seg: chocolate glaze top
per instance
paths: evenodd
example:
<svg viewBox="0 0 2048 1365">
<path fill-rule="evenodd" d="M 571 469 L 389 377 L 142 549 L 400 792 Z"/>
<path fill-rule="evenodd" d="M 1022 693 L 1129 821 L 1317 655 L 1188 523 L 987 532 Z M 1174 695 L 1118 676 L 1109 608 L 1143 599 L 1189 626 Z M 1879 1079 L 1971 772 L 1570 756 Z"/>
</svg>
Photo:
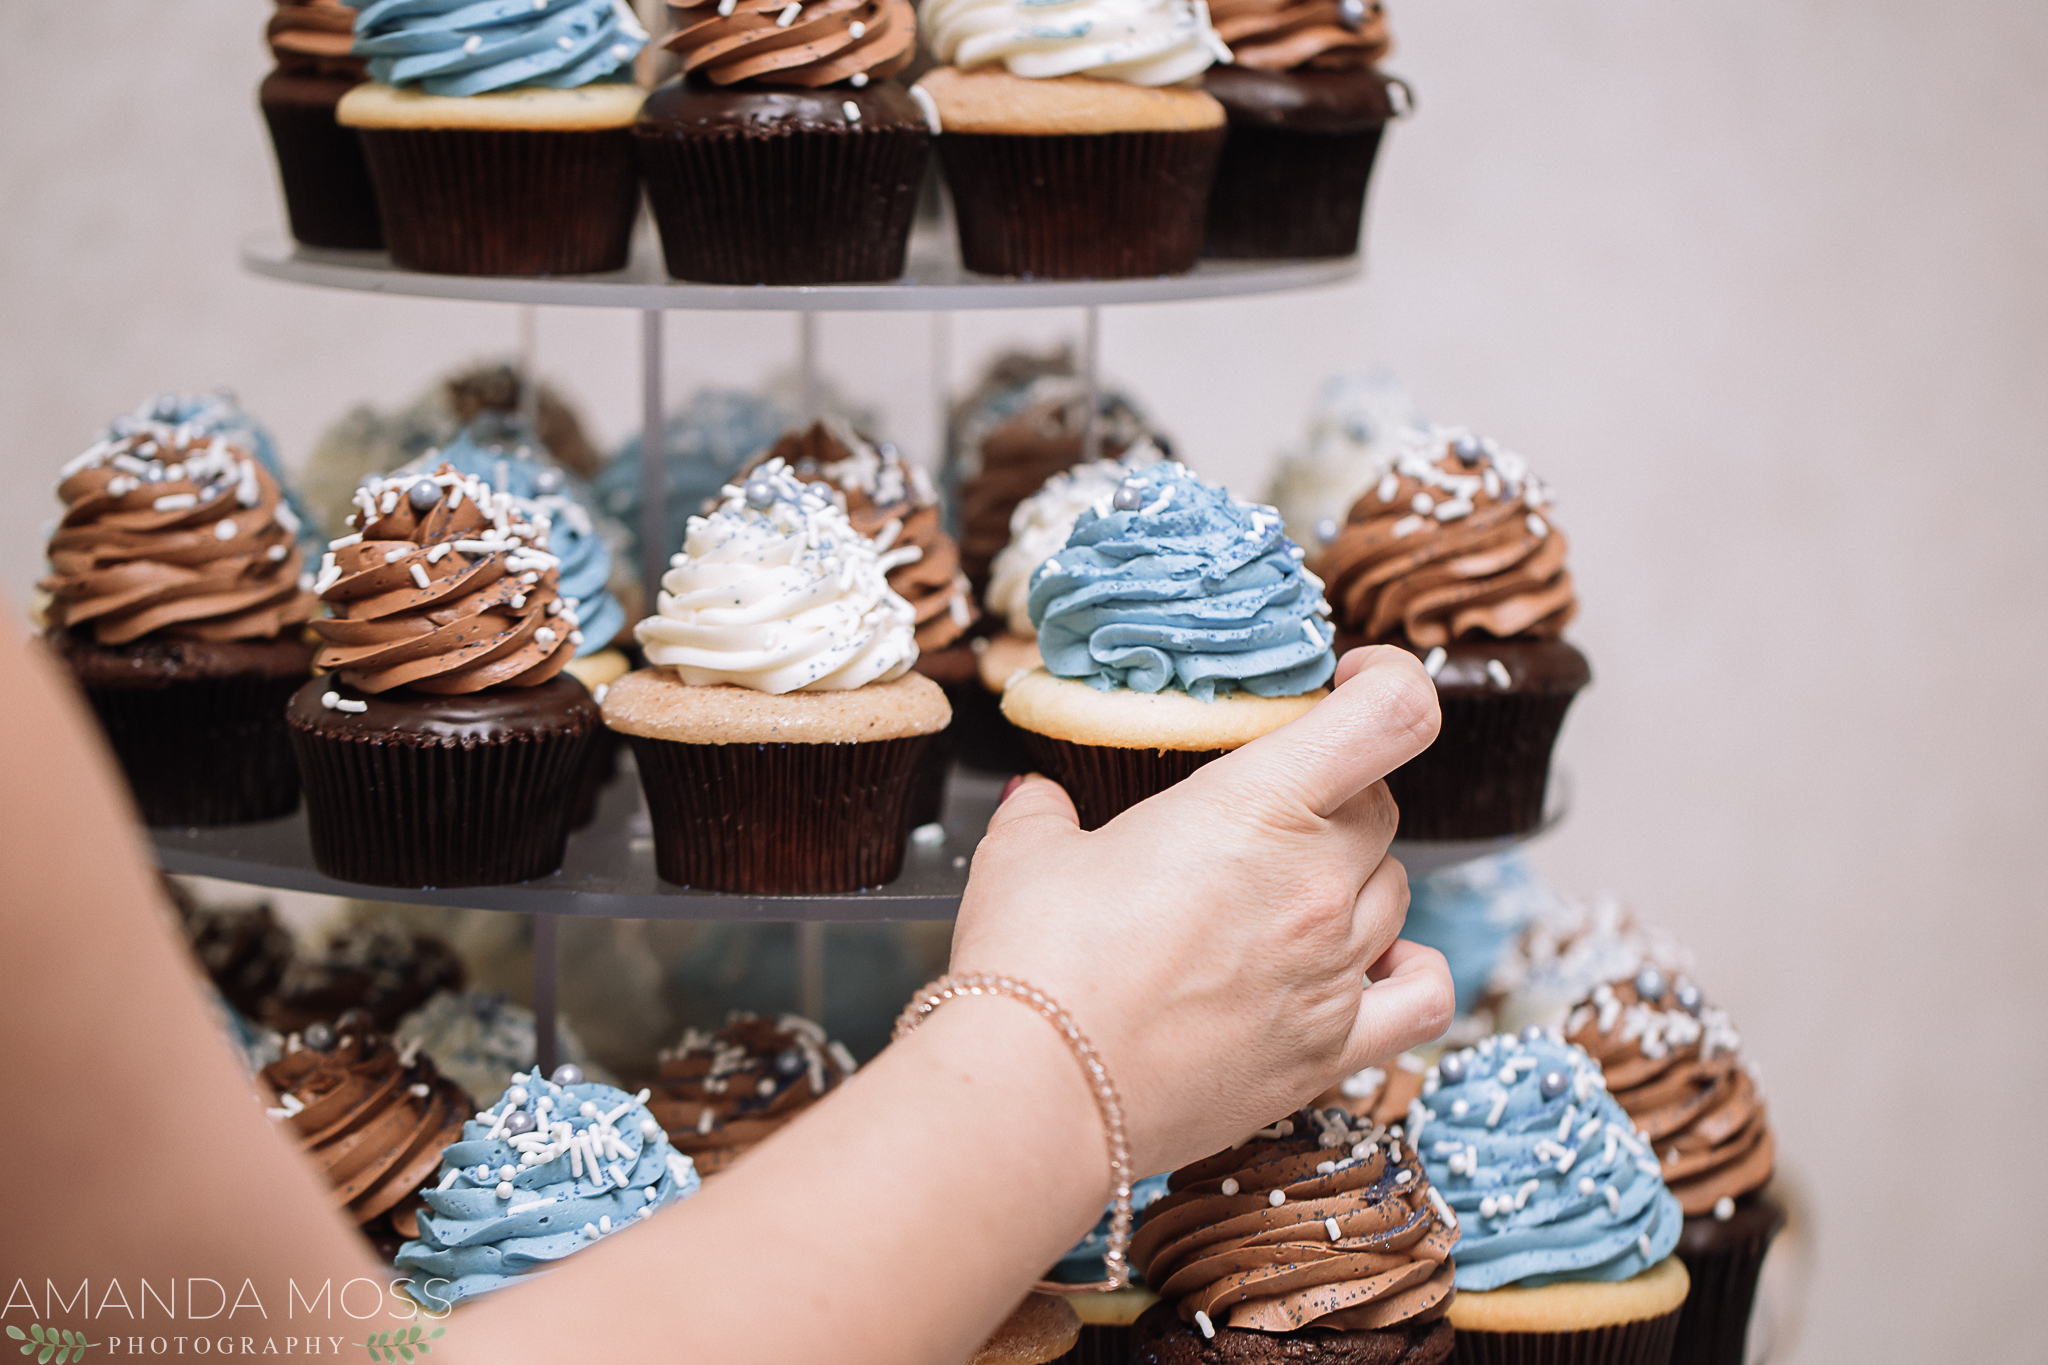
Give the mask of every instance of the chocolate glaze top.
<svg viewBox="0 0 2048 1365">
<path fill-rule="evenodd" d="M 421 744 L 470 744 L 498 741 L 513 733 L 587 733 L 597 725 L 598 708 L 582 684 L 565 672 L 537 686 L 424 698 L 401 691 L 382 695 L 366 694 L 333 676 L 316 677 L 294 695 L 287 709 L 287 723 L 301 729 L 352 739 Z M 331 693 L 337 701 L 362 702 L 361 712 L 329 707 L 322 700 Z"/>
<path fill-rule="evenodd" d="M 46 638 L 53 650 L 63 658 L 82 687 L 149 689 L 198 680 L 263 678 L 280 680 L 305 677 L 310 673 L 314 650 L 296 635 L 269 640 L 195 641 L 152 637 L 124 646 L 101 646 L 80 632 L 51 629 Z"/>
<path fill-rule="evenodd" d="M 1281 127 L 1322 131 L 1350 131 L 1381 126 L 1394 116 L 1394 106 L 1388 93 L 1388 78 L 1370 67 L 1326 70 L 1310 68 L 1279 72 L 1240 66 L 1218 66 L 1204 74 L 1204 88 L 1223 105 L 1231 126 Z"/>
<path fill-rule="evenodd" d="M 806 130 L 914 131 L 928 137 L 929 127 L 919 106 L 897 82 L 878 82 L 859 89 L 843 86 L 821 91 L 758 87 L 718 88 L 695 77 L 670 82 L 648 96 L 634 131 L 644 136 L 731 131 L 746 134 L 764 135 Z M 860 112 L 857 119 L 847 116 L 848 104 Z"/>
</svg>

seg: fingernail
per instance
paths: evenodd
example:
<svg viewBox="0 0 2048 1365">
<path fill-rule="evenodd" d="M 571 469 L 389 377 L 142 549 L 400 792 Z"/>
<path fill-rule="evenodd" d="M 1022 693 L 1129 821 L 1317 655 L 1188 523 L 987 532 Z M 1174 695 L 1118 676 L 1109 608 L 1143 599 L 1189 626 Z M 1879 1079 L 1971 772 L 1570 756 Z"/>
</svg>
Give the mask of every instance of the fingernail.
<svg viewBox="0 0 2048 1365">
<path fill-rule="evenodd" d="M 999 800 L 999 805 L 1006 801 L 1022 784 L 1025 779 L 1023 775 L 1015 775 L 1008 779 L 1002 788 Z"/>
</svg>

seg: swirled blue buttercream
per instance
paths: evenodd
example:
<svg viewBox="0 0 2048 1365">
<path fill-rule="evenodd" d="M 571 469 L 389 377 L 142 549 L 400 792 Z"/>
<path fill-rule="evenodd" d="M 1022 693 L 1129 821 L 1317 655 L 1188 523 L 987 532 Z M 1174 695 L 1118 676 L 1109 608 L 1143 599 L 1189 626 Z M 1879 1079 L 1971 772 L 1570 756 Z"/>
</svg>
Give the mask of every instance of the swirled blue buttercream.
<svg viewBox="0 0 2048 1365">
<path fill-rule="evenodd" d="M 1107 1274 L 1106 1257 L 1114 1208 L 1112 1203 L 1106 1205 L 1096 1225 L 1059 1259 L 1048 1272 L 1046 1278 L 1060 1283 L 1085 1284 L 1103 1280 Z M 1135 1216 L 1168 1192 L 1170 1173 L 1146 1177 L 1133 1183 L 1131 1190 L 1131 1204 Z M 1142 1277 L 1134 1275 L 1134 1281 L 1142 1284 Z"/>
<path fill-rule="evenodd" d="M 644 1104 L 648 1091 L 635 1096 L 598 1083 L 554 1084 L 535 1071 L 514 1081 L 497 1104 L 465 1123 L 461 1139 L 443 1150 L 439 1182 L 422 1193 L 430 1211 L 418 1215 L 420 1237 L 401 1246 L 394 1265 L 410 1273 L 408 1291 L 415 1301 L 435 1312 L 539 1271 L 697 1191 L 702 1183 L 689 1158 L 676 1152 Z"/>
<path fill-rule="evenodd" d="M 608 647 L 625 626 L 625 611 L 607 586 L 613 566 L 612 550 L 578 494 L 578 482 L 561 469 L 535 457 L 532 444 L 521 440 L 525 428 L 488 413 L 473 423 L 444 448 L 423 454 L 399 471 L 429 473 L 446 463 L 529 505 L 533 515 L 548 520 L 546 551 L 560 559 L 558 592 L 576 611 L 583 640 L 576 650 L 578 658 Z"/>
<path fill-rule="evenodd" d="M 1120 687 L 1151 693 L 1175 687 L 1205 701 L 1234 690 L 1267 697 L 1299 695 L 1326 684 L 1336 668 L 1321 581 L 1302 567 L 1303 552 L 1285 536 L 1281 516 L 1271 508 L 1244 503 L 1173 462 L 1135 470 L 1116 496 L 1137 505 L 1120 511 L 1111 497 L 1081 514 L 1065 546 L 1033 572 L 1027 607 L 1048 672 L 1108 690 Z"/>
<path fill-rule="evenodd" d="M 1619 1281 L 1632 1277 L 1671 1255 L 1680 1234 L 1683 1212 L 1666 1187 L 1653 1151 L 1605 1088 L 1600 1068 L 1581 1048 L 1529 1031 L 1523 1037 L 1501 1034 L 1443 1058 L 1426 1073 L 1422 1096 L 1411 1103 L 1406 1128 L 1433 1185 L 1456 1213 L 1461 1231 L 1455 1285 L 1460 1290 L 1484 1291 L 1511 1284 L 1534 1286 L 1569 1280 Z"/>
<path fill-rule="evenodd" d="M 356 15 L 353 54 L 366 59 L 370 77 L 390 85 L 417 88 L 431 95 L 468 96 L 523 87 L 570 89 L 605 80 L 627 80 L 631 61 L 644 47 L 649 37 L 622 0 L 375 0 Z"/>
</svg>

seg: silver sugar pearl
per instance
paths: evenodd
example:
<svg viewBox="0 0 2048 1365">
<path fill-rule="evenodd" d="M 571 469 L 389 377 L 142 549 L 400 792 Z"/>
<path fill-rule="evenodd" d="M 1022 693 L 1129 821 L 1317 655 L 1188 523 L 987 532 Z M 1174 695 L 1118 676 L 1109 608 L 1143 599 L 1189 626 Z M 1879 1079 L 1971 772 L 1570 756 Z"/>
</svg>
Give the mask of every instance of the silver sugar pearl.
<svg viewBox="0 0 2048 1365">
<path fill-rule="evenodd" d="M 806 1060 L 797 1048 L 788 1048 L 780 1052 L 775 1059 L 775 1069 L 784 1076 L 794 1076 L 806 1070 Z"/>
<path fill-rule="evenodd" d="M 1335 539 L 1341 528 L 1336 520 L 1329 518 L 1318 520 L 1313 531 L 1319 544 L 1327 544 Z"/>
<path fill-rule="evenodd" d="M 505 1116 L 503 1127 L 508 1134 L 517 1135 L 532 1131 L 536 1126 L 536 1120 L 531 1113 L 523 1109 L 518 1109 Z"/>
<path fill-rule="evenodd" d="M 441 495 L 439 485 L 431 479 L 423 478 L 411 485 L 407 493 L 407 500 L 415 511 L 424 513 L 432 508 L 439 500 Z"/>
<path fill-rule="evenodd" d="M 1479 438 L 1468 433 L 1459 436 L 1452 443 L 1452 451 L 1463 464 L 1470 465 L 1478 463 L 1484 454 L 1484 447 Z"/>
<path fill-rule="evenodd" d="M 1537 1042 L 1543 1038 L 1543 1031 L 1540 1026 L 1532 1023 L 1524 1027 L 1520 1032 L 1519 1037 L 1524 1044 Z"/>
<path fill-rule="evenodd" d="M 1697 1015 L 1704 1004 L 1703 994 L 1696 985 L 1689 981 L 1682 981 L 1676 989 L 1675 996 L 1677 1004 L 1689 1014 Z"/>
<path fill-rule="evenodd" d="M 1145 489 L 1143 485 L 1132 481 L 1126 481 L 1119 486 L 1112 497 L 1112 506 L 1114 510 L 1127 512 L 1142 509 L 1145 499 Z"/>
<path fill-rule="evenodd" d="M 1467 1072 L 1466 1063 L 1462 1053 L 1452 1052 L 1441 1057 L 1437 1065 L 1440 1080 L 1447 1084 L 1459 1084 L 1465 1080 Z"/>
<path fill-rule="evenodd" d="M 1368 16 L 1368 8 L 1363 0 L 1340 0 L 1339 11 L 1340 22 L 1347 28 L 1355 32 L 1362 29 Z"/>
<path fill-rule="evenodd" d="M 1633 983 L 1637 994 L 1641 1000 L 1654 1003 L 1660 1001 L 1666 993 L 1667 983 L 1662 973 L 1654 967 L 1645 966 L 1636 976 Z"/>
<path fill-rule="evenodd" d="M 585 1078 L 582 1069 L 573 1063 L 563 1063 L 555 1069 L 550 1078 L 555 1085 L 568 1086 L 583 1083 Z"/>
<path fill-rule="evenodd" d="M 301 1034 L 302 1042 L 311 1049 L 325 1051 L 333 1047 L 335 1043 L 335 1032 L 326 1022 L 315 1022 L 306 1027 Z"/>
<path fill-rule="evenodd" d="M 1564 1093 L 1569 1085 L 1569 1079 L 1561 1070 L 1551 1070 L 1543 1074 L 1539 1083 L 1540 1092 L 1543 1099 L 1548 1100 L 1556 1099 Z"/>
<path fill-rule="evenodd" d="M 751 479 L 745 485 L 743 491 L 745 505 L 756 510 L 766 510 L 776 502 L 776 491 L 772 483 L 765 479 Z"/>
<path fill-rule="evenodd" d="M 559 492 L 563 485 L 563 477 L 560 471 L 550 468 L 544 468 L 536 475 L 534 487 L 537 494 L 550 495 Z"/>
</svg>

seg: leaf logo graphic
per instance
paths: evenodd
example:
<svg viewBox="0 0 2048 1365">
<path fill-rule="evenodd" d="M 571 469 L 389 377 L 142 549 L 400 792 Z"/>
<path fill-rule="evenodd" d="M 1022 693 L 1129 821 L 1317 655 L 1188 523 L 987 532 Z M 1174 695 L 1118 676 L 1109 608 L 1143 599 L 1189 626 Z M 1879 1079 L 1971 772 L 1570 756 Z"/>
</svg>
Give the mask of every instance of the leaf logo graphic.
<svg viewBox="0 0 2048 1365">
<path fill-rule="evenodd" d="M 394 1329 L 375 1334 L 362 1344 L 374 1362 L 412 1362 L 431 1351 L 430 1342 L 444 1335 L 446 1327 L 437 1327 L 423 1334 L 421 1326 L 415 1325 L 408 1329 Z"/>
<path fill-rule="evenodd" d="M 48 1365 L 52 1362 L 76 1362 L 82 1360 L 86 1351 L 102 1344 L 85 1341 L 85 1333 L 64 1329 L 45 1329 L 37 1323 L 24 1332 L 20 1327 L 9 1325 L 5 1329 L 8 1336 L 24 1343 L 19 1350 L 24 1357 L 33 1354 L 38 1365 Z"/>
</svg>

